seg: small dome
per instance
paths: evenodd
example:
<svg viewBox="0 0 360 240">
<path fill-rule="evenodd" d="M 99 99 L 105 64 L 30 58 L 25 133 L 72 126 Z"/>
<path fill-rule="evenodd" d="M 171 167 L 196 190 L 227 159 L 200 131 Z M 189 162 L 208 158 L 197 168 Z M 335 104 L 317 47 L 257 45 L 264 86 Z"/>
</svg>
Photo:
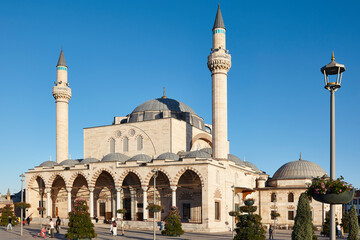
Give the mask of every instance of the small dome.
<svg viewBox="0 0 360 240">
<path fill-rule="evenodd" d="M 253 163 L 246 161 L 242 162 L 246 165 L 244 166 L 248 166 L 248 167 L 253 169 L 254 170 L 259 171 L 259 170 Z"/>
<path fill-rule="evenodd" d="M 42 163 L 38 166 L 43 167 L 53 167 L 58 165 L 56 162 L 52 161 L 46 161 Z"/>
<path fill-rule="evenodd" d="M 167 153 L 160 154 L 157 158 L 157 159 L 162 160 L 172 160 L 176 161 L 179 160 L 179 156 L 177 154 L 169 152 L 165 152 Z"/>
<path fill-rule="evenodd" d="M 87 164 L 97 162 L 101 161 L 100 160 L 95 158 L 87 158 L 85 159 L 84 159 L 79 163 L 83 164 Z"/>
<path fill-rule="evenodd" d="M 235 162 L 236 164 L 244 166 L 245 164 L 240 158 L 232 154 L 228 154 L 228 159 L 231 161 Z"/>
<path fill-rule="evenodd" d="M 110 153 L 103 157 L 101 161 L 104 162 L 121 162 L 123 163 L 129 159 L 129 157 L 123 154 L 119 153 Z"/>
<path fill-rule="evenodd" d="M 209 153 L 199 150 L 195 151 L 193 151 L 186 155 L 186 158 L 211 158 L 211 155 Z"/>
<path fill-rule="evenodd" d="M 147 162 L 151 162 L 152 158 L 152 157 L 149 156 L 144 154 L 139 154 L 134 156 L 128 160 L 126 161 L 132 161 Z"/>
<path fill-rule="evenodd" d="M 280 167 L 274 174 L 272 179 L 297 179 L 310 178 L 321 177 L 327 174 L 322 167 L 310 161 L 304 160 L 298 160 L 290 162 L 289 162 Z"/>
<path fill-rule="evenodd" d="M 74 165 L 79 163 L 79 160 L 78 160 L 69 159 L 65 160 L 59 163 L 61 164 L 58 165 L 69 166 L 74 166 Z"/>
<path fill-rule="evenodd" d="M 213 153 L 212 148 L 204 148 L 199 150 L 207 153 L 210 155 L 212 155 L 212 151 Z"/>
<path fill-rule="evenodd" d="M 190 107 L 183 103 L 179 101 L 173 99 L 167 98 L 156 98 L 158 99 L 153 99 L 143 103 L 135 108 L 132 113 L 138 112 L 151 111 L 165 111 L 184 112 L 189 112 L 193 114 L 197 114 Z"/>
</svg>

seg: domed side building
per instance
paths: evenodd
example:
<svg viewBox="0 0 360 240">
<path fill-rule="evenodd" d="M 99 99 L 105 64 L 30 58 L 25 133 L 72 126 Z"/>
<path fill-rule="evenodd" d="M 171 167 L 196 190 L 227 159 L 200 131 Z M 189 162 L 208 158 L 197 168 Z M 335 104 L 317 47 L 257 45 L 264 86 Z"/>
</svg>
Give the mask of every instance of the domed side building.
<svg viewBox="0 0 360 240">
<path fill-rule="evenodd" d="M 261 215 L 263 224 L 276 226 L 282 228 L 291 228 L 294 224 L 294 220 L 296 215 L 297 205 L 301 193 L 305 192 L 309 184 L 311 184 L 313 178 L 320 177 L 329 177 L 322 167 L 313 162 L 301 159 L 301 154 L 299 160 L 289 162 L 280 167 L 268 181 L 264 179 L 257 179 L 256 197 L 259 204 L 258 213 Z M 330 205 L 321 203 L 311 199 L 310 204 L 311 212 L 314 226 L 321 227 L 325 219 L 326 214 L 330 209 Z M 337 205 L 336 214 L 337 218 L 341 220 L 342 214 L 341 206 Z M 270 215 L 273 211 L 281 215 L 276 219 Z"/>
</svg>

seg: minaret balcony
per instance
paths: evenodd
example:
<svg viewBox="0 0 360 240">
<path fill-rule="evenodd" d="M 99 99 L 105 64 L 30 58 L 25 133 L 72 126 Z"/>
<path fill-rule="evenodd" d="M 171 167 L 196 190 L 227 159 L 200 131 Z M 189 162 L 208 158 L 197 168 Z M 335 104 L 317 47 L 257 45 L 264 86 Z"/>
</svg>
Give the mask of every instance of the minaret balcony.
<svg viewBox="0 0 360 240">
<path fill-rule="evenodd" d="M 56 100 L 64 99 L 65 100 L 69 101 L 72 95 L 71 90 L 71 88 L 64 86 L 66 87 L 60 86 L 54 86 L 53 89 L 53 95 Z"/>
<path fill-rule="evenodd" d="M 211 53 L 208 57 L 208 62 L 207 64 L 210 71 L 219 70 L 224 70 L 228 71 L 231 67 L 231 55 L 225 52 L 219 51 L 218 51 Z"/>
</svg>

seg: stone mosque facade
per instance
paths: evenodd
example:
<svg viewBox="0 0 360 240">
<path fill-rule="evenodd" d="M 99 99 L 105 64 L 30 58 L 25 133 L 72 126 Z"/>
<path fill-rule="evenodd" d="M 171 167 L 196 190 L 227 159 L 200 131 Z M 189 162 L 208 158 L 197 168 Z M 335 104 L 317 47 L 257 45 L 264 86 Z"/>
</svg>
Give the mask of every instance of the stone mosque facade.
<svg viewBox="0 0 360 240">
<path fill-rule="evenodd" d="M 274 219 L 271 219 L 271 211 L 277 211 L 281 215 L 276 221 L 277 226 L 288 227 L 293 225 L 299 197 L 313 177 L 322 176 L 327 174 L 321 167 L 312 162 L 299 159 L 284 165 L 271 178 L 253 164 L 230 154 L 227 133 L 227 73 L 231 66 L 231 57 L 226 47 L 226 30 L 219 7 L 212 31 L 213 43 L 207 64 L 212 77 L 212 124 L 208 124 L 189 106 L 179 101 L 164 96 L 150 100 L 138 106 L 129 115 L 115 117 L 112 124 L 84 129 L 84 159 L 68 159 L 68 108 L 71 92 L 67 78 L 68 70 L 62 49 L 57 66 L 57 80 L 53 89 L 53 94 L 56 104 L 56 161 L 46 161 L 26 172 L 26 201 L 32 205 L 26 214 L 39 221 L 47 221 L 46 218 L 59 216 L 66 221 L 75 199 L 86 199 L 89 206 L 90 216 L 101 220 L 121 217 L 115 210 L 123 208 L 128 211 L 123 217 L 129 227 L 151 228 L 154 215 L 146 207 L 152 203 L 155 194 L 155 202 L 164 208 L 162 212 L 154 216 L 157 222 L 165 218 L 171 206 L 178 206 L 185 231 L 219 232 L 231 229 L 233 218 L 229 216 L 229 212 L 242 206 L 245 198 L 253 198 L 265 225 L 274 224 Z M 313 200 L 311 204 L 314 224 L 320 226 L 329 207 Z M 38 211 L 38 207 L 45 207 L 45 212 Z M 154 175 L 156 171 L 156 186 L 154 190 Z M 342 214 L 340 209 L 336 214 Z"/>
</svg>

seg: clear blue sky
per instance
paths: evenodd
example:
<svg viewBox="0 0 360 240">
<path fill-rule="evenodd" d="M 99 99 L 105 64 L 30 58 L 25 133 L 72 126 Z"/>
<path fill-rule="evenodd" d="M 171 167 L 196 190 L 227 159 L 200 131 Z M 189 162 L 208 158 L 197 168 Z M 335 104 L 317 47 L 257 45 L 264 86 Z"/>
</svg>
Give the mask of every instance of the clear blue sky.
<svg viewBox="0 0 360 240">
<path fill-rule="evenodd" d="M 53 83 L 56 79 L 56 64 L 62 46 L 69 69 L 68 77 L 73 94 L 69 107 L 69 151 L 72 158 L 83 158 L 83 128 L 111 124 L 114 116 L 125 116 L 141 103 L 162 96 L 162 87 L 166 87 L 167 96 L 183 102 L 193 108 L 207 123 L 211 123 L 211 76 L 206 64 L 212 45 L 212 28 L 217 8 L 217 1 L 3 1 L 0 4 L 0 78 L 2 84 L 0 117 L 0 150 L 1 154 L 0 193 L 6 193 L 8 187 L 12 193 L 20 189 L 19 174 L 55 156 L 55 104 L 52 94 Z M 359 168 L 360 144 L 360 43 L 360 2 L 355 1 L 219 1 L 227 31 L 227 46 L 232 56 L 232 66 L 228 78 L 228 112 L 230 149 L 232 153 L 253 163 L 271 175 L 286 162 L 297 160 L 301 151 L 302 158 L 317 163 L 329 173 L 329 92 L 325 90 L 320 68 L 330 62 L 331 52 L 335 51 L 336 61 L 345 65 L 347 69 L 343 76 L 342 88 L 336 93 L 336 174 L 344 176 L 346 180 L 360 188 Z"/>
</svg>

